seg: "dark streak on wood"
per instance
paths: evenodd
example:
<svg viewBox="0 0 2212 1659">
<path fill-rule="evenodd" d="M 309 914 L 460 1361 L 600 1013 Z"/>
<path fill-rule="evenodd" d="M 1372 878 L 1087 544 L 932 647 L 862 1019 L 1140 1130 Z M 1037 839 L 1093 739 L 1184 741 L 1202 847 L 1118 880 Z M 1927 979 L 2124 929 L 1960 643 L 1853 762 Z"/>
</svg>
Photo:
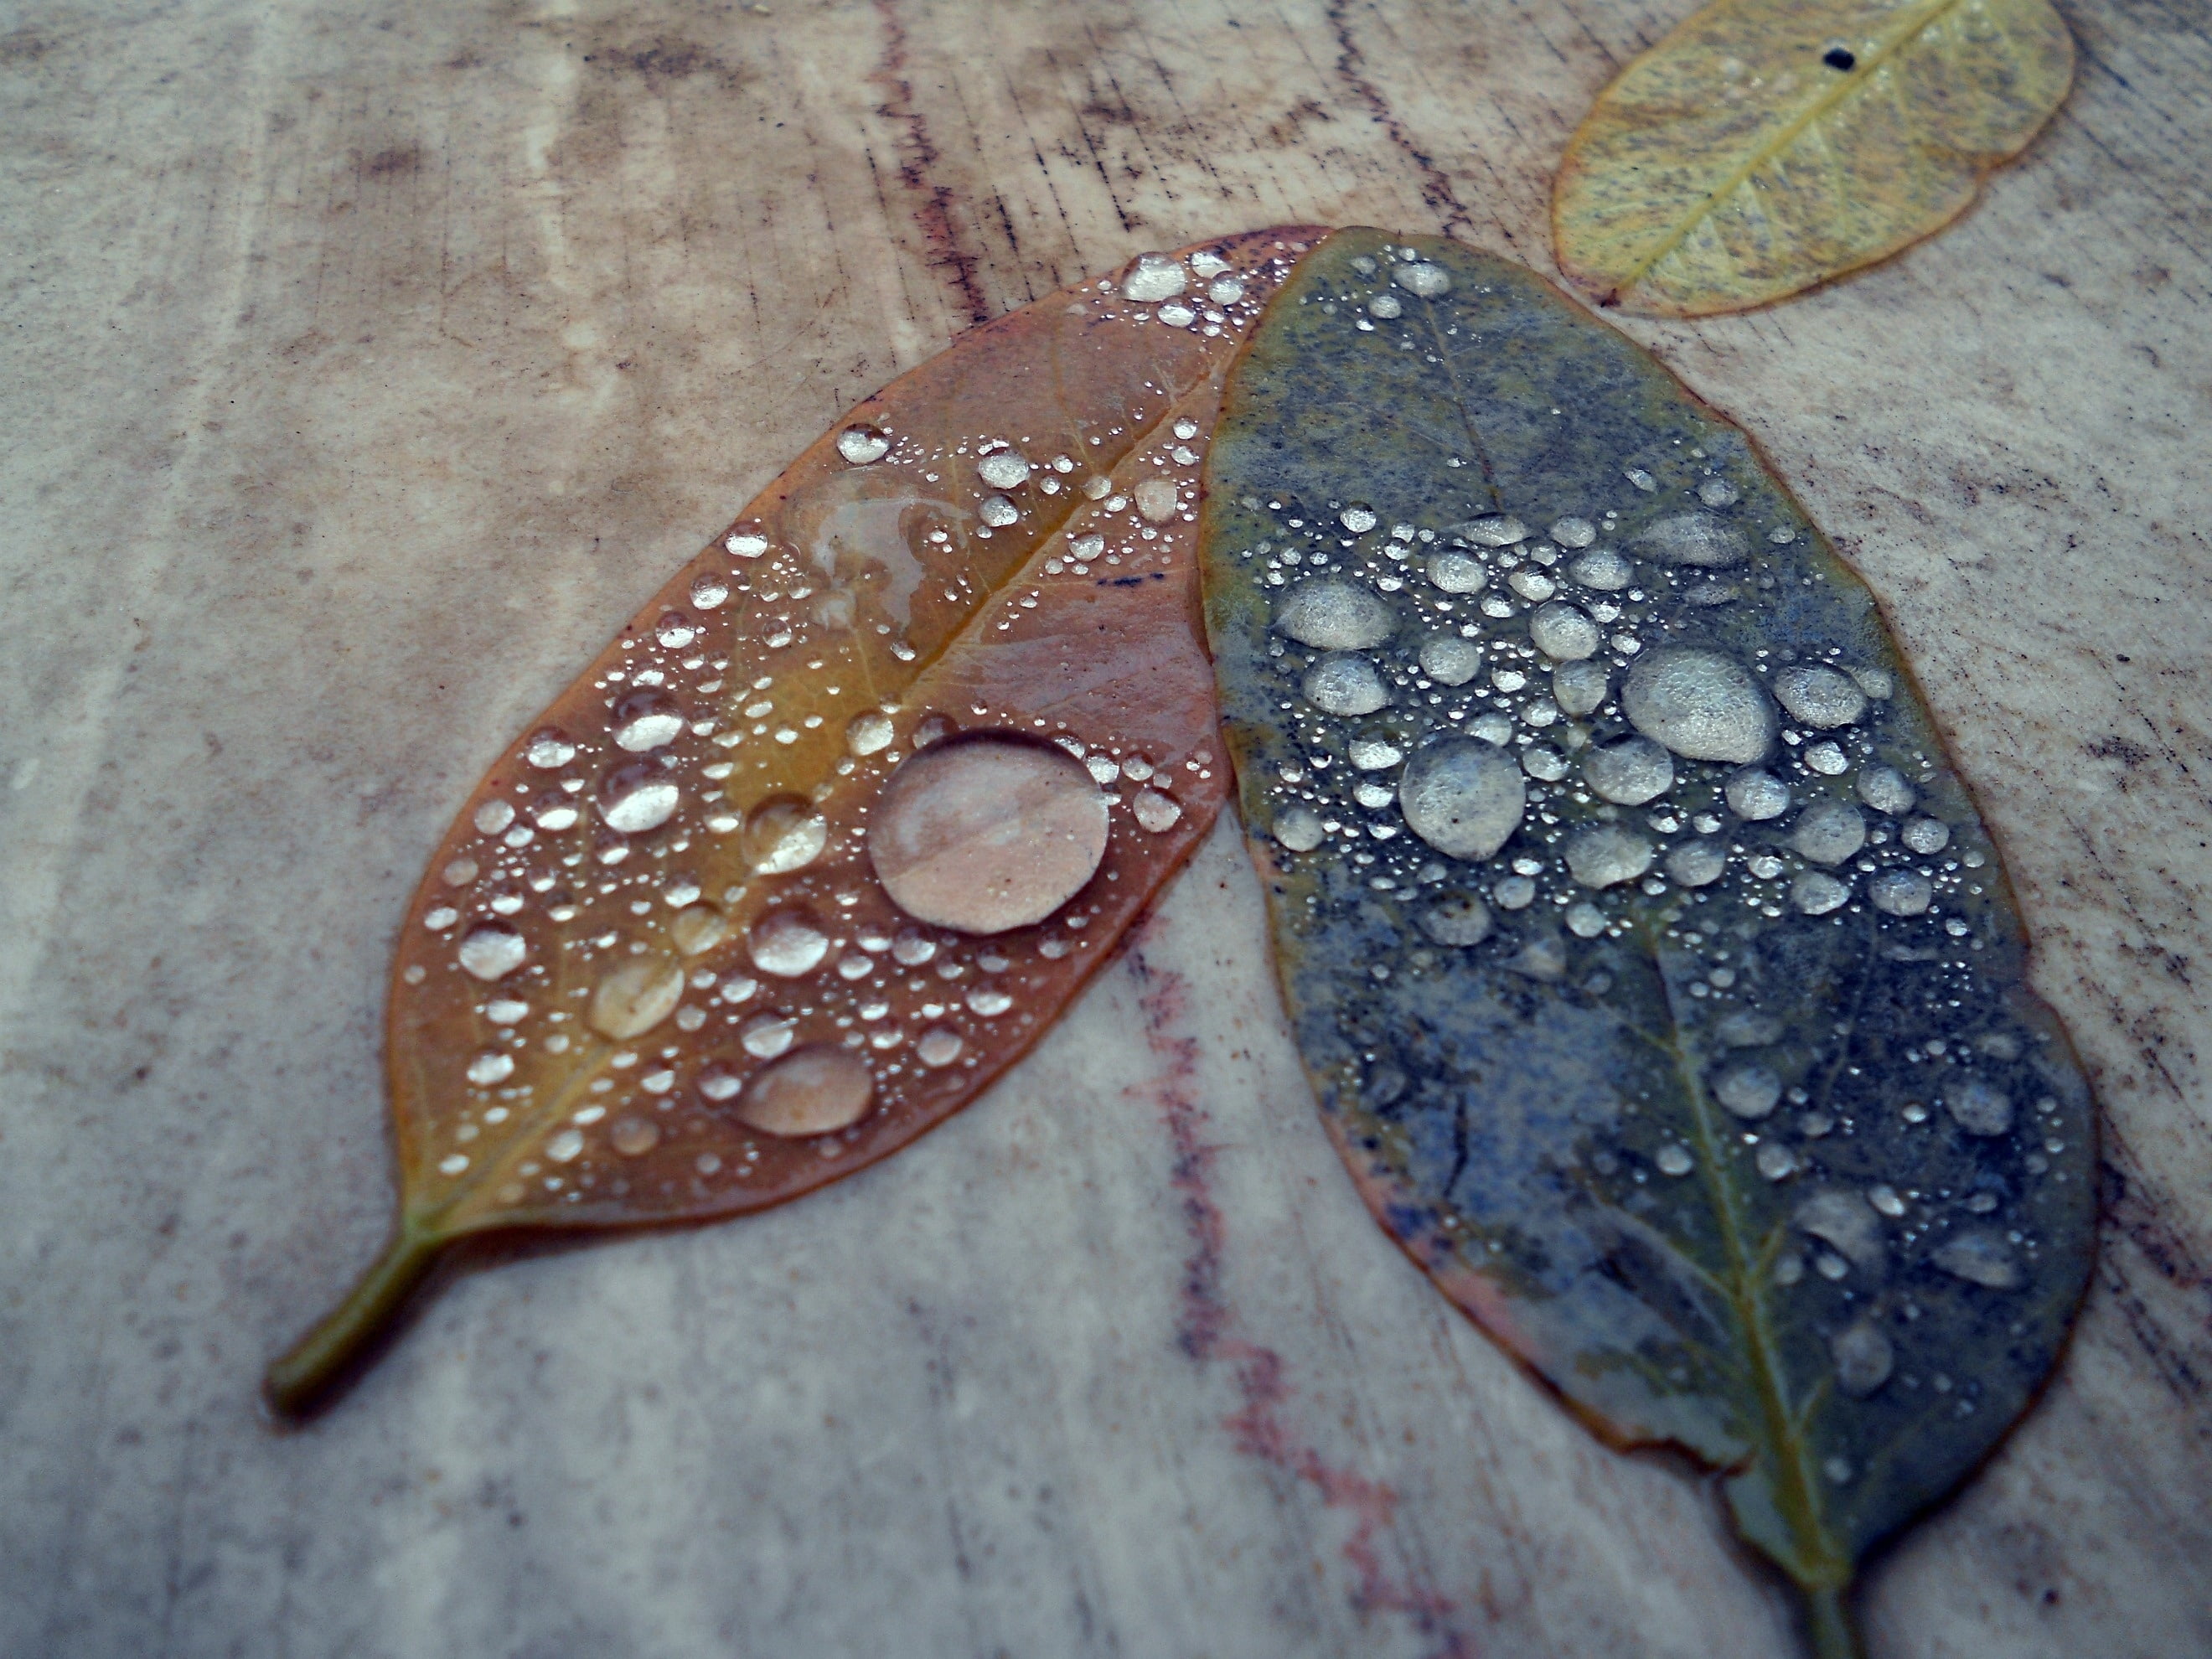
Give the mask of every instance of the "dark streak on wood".
<svg viewBox="0 0 2212 1659">
<path fill-rule="evenodd" d="M 877 0 L 877 11 L 884 26 L 885 40 L 880 59 L 867 78 L 885 94 L 876 112 L 904 130 L 898 144 L 900 177 L 922 199 L 912 216 L 923 232 L 928 251 L 925 264 L 947 274 L 970 323 L 981 324 L 994 314 L 977 276 L 981 255 L 963 246 L 954 209 L 957 192 L 931 175 L 939 155 L 931 138 L 927 117 L 916 107 L 912 85 L 906 78 L 908 35 L 895 0 Z"/>
<path fill-rule="evenodd" d="M 1334 64 L 1335 72 L 1385 131 L 1393 145 L 1415 164 L 1421 179 L 1420 191 L 1424 203 L 1438 216 L 1437 227 L 1447 235 L 1465 236 L 1473 231 L 1474 221 L 1456 196 L 1448 175 L 1425 150 L 1416 144 L 1384 94 L 1365 72 L 1366 58 L 1352 36 L 1348 17 L 1349 0 L 1332 0 L 1325 14 L 1340 52 Z"/>
</svg>

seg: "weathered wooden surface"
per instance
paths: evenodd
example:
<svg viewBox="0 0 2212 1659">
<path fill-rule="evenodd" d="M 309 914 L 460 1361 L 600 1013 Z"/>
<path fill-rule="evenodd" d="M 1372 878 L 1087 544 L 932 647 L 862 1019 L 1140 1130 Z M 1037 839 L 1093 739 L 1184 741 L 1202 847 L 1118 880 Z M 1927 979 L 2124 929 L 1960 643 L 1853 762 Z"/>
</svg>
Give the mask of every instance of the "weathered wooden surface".
<svg viewBox="0 0 2212 1659">
<path fill-rule="evenodd" d="M 1139 250 L 1288 217 L 1447 231 L 1545 268 L 1547 174 L 1589 94 L 1680 12 L 1595 3 L 1113 6 L 123 7 L 23 7 L 0 43 L 0 222 L 6 224 L 0 908 L 0 1653 L 32 1655 L 1360 1654 L 1768 1656 L 1784 1650 L 1782 1601 L 1724 1539 L 1707 1491 L 1669 1464 L 1607 1454 L 1440 1300 L 1370 1224 L 1315 1125 L 1264 975 L 1256 892 L 1234 842 L 1217 837 L 1134 947 L 1017 1078 L 897 1161 L 770 1217 L 533 1259 L 457 1285 L 333 1416 L 282 1437 L 255 1415 L 257 1370 L 372 1253 L 391 1205 L 374 1034 L 391 933 L 425 853 L 487 759 L 685 555 L 841 409 L 971 322 Z M 2077 1342 L 2045 1407 L 1965 1496 L 1876 1570 L 1866 1605 L 1878 1655 L 2175 1655 L 2209 1650 L 2212 1216 L 2203 996 L 2212 834 L 2212 471 L 2205 467 L 2212 59 L 2203 8 L 2129 0 L 2071 10 L 2084 70 L 2069 111 L 1954 232 L 1865 278 L 1764 315 L 1633 331 L 1753 430 L 1885 598 L 2014 860 L 2050 997 L 2070 1021 L 2107 1109 L 2106 1249 Z"/>
</svg>

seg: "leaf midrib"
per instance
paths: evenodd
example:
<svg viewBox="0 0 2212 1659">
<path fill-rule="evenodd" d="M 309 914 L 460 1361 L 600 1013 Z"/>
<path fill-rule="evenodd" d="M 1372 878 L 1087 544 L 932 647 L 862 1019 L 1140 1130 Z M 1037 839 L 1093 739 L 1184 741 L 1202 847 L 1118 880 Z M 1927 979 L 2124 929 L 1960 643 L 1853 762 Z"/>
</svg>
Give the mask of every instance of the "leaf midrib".
<svg viewBox="0 0 2212 1659">
<path fill-rule="evenodd" d="M 1729 175 L 1723 183 L 1709 191 L 1699 204 L 1684 214 L 1648 255 L 1632 264 L 1616 288 L 1624 291 L 1641 283 L 1659 263 L 1680 247 L 1698 225 L 1715 216 L 1719 204 L 1741 189 L 1752 175 L 1796 143 L 1806 130 L 1843 102 L 1872 84 L 1874 72 L 1948 13 L 1960 9 L 1975 0 L 1932 0 L 1892 30 L 1855 70 L 1840 76 L 1832 88 L 1820 94 Z"/>
</svg>

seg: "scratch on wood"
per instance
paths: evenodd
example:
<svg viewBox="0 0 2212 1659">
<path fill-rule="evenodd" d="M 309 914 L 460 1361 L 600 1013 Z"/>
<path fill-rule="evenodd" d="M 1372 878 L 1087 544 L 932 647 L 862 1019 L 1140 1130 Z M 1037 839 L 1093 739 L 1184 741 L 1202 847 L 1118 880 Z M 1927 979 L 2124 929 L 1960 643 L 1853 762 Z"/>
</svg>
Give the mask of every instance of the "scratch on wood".
<svg viewBox="0 0 2212 1659">
<path fill-rule="evenodd" d="M 1377 1537 L 1393 1524 L 1399 1496 L 1389 1486 L 1329 1463 L 1286 1422 L 1285 1408 L 1292 1392 L 1280 1354 L 1236 1334 L 1236 1318 L 1221 1290 L 1225 1221 L 1211 1190 L 1211 1176 L 1218 1150 L 1203 1138 L 1210 1116 L 1194 1097 L 1198 1042 L 1184 1033 L 1188 997 L 1181 975 L 1151 965 L 1140 938 L 1133 938 L 1126 959 L 1138 983 L 1148 1044 L 1164 1068 L 1151 1089 L 1174 1146 L 1173 1183 L 1192 1245 L 1184 1264 L 1178 1346 L 1199 1364 L 1221 1362 L 1232 1367 L 1242 1407 L 1224 1421 L 1239 1450 L 1316 1487 L 1326 1506 L 1351 1513 L 1356 1527 L 1340 1551 L 1357 1577 L 1351 1599 L 1357 1612 L 1404 1613 L 1421 1633 L 1437 1643 L 1431 1659 L 1474 1659 L 1471 1640 L 1450 1623 L 1455 1604 L 1431 1587 L 1399 1583 L 1384 1565 Z"/>
<path fill-rule="evenodd" d="M 1348 17 L 1349 0 L 1332 0 L 1325 13 L 1340 52 L 1334 68 L 1356 98 L 1371 112 L 1373 121 L 1382 126 L 1393 145 L 1414 162 L 1420 173 L 1422 201 L 1437 216 L 1440 230 L 1447 235 L 1466 235 L 1473 230 L 1473 219 L 1458 200 L 1447 174 L 1426 151 L 1418 146 L 1382 91 L 1365 74 L 1366 57 L 1352 38 Z"/>
<path fill-rule="evenodd" d="M 954 210 L 956 191 L 933 178 L 931 170 L 940 156 L 931 138 L 927 118 L 915 106 L 911 82 L 906 78 L 908 35 L 894 0 L 877 0 L 877 9 L 885 28 L 885 43 L 880 60 L 866 78 L 885 94 L 876 112 L 904 130 L 897 143 L 900 177 L 922 199 L 914 214 L 929 249 L 926 262 L 931 269 L 947 272 L 972 324 L 988 322 L 993 314 L 978 277 L 980 255 L 963 246 Z"/>
</svg>

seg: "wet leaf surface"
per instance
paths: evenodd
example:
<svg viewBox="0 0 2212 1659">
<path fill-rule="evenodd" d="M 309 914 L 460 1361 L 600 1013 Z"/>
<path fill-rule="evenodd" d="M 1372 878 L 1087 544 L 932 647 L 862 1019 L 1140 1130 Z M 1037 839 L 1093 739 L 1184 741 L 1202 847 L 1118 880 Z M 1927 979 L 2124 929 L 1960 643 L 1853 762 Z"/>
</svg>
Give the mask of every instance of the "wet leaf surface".
<svg viewBox="0 0 2212 1659">
<path fill-rule="evenodd" d="M 1555 183 L 1553 231 L 1560 267 L 1603 303 L 1650 313 L 1696 315 L 1757 307 L 1880 259 L 1941 228 L 1970 205 L 1985 174 L 2022 150 L 2063 103 L 2073 79 L 2074 49 L 2065 25 L 2046 0 L 1923 0 L 1898 7 L 1860 0 L 1723 0 L 1696 13 L 1606 87 L 1571 142 Z"/>
<path fill-rule="evenodd" d="M 1036 1040 L 1212 823 L 1226 789 L 1200 629 L 1194 551 L 1200 465 L 1231 354 L 1312 232 L 1292 227 L 1145 257 L 1119 276 L 1056 293 L 972 333 L 850 412 L 673 580 L 492 767 L 438 850 L 406 915 L 390 993 L 387 1060 L 403 1195 L 396 1240 L 354 1296 L 270 1373 L 271 1399 L 294 1411 L 319 1397 L 453 1240 L 492 1231 L 710 1219 L 786 1200 L 890 1154 L 963 1105 Z"/>
<path fill-rule="evenodd" d="M 1203 547 L 1207 614 L 1245 824 L 1267 889 L 1286 1006 L 1329 1127 L 1376 1216 L 1448 1293 L 1617 1443 L 1676 1443 L 1720 1470 L 1740 1529 L 1808 1589 L 1823 1650 L 1850 1651 L 1839 1591 L 1868 1548 L 1947 1492 L 2002 1437 L 2049 1372 L 2087 1275 L 2094 1218 L 2092 1105 L 2063 1030 L 2026 984 L 2026 940 L 1996 850 L 1867 592 L 1735 427 L 1698 402 L 1649 356 L 1524 270 L 1446 241 L 1336 234 L 1298 267 L 1234 373 L 1209 464 Z"/>
</svg>

